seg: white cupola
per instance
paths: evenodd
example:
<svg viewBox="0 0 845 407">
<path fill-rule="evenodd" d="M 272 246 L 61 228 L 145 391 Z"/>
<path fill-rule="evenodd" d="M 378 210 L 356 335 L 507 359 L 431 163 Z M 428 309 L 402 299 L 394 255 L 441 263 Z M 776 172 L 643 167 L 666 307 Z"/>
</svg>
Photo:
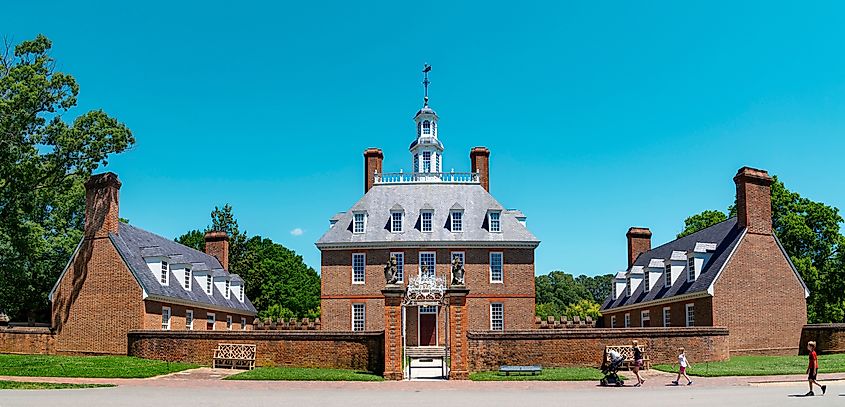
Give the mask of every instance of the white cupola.
<svg viewBox="0 0 845 407">
<path fill-rule="evenodd" d="M 412 173 L 429 174 L 443 172 L 442 167 L 442 154 L 444 147 L 438 138 L 438 122 L 439 118 L 436 113 L 428 104 L 429 99 L 427 92 L 429 83 L 428 74 L 431 70 L 431 65 L 425 65 L 423 72 L 425 77 L 423 82 L 425 90 L 424 104 L 414 117 L 416 128 L 416 138 L 410 145 L 409 150 L 412 156 L 413 162 Z"/>
</svg>

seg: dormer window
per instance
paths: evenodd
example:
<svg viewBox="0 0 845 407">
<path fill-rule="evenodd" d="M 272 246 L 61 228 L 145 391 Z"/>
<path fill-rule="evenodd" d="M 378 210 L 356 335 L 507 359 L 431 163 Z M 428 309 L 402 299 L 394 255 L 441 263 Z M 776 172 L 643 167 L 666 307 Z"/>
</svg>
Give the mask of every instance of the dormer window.
<svg viewBox="0 0 845 407">
<path fill-rule="evenodd" d="M 666 288 L 671 287 L 672 283 L 671 279 L 672 271 L 671 266 L 671 262 L 667 260 L 665 265 L 664 268 L 664 287 Z"/>
<path fill-rule="evenodd" d="M 168 262 L 165 261 L 161 261 L 160 276 L 160 283 L 163 285 L 168 285 L 169 275 L 169 266 Z"/>
<path fill-rule="evenodd" d="M 463 232 L 462 223 L 462 219 L 463 211 L 453 210 L 451 213 L 451 232 Z"/>
<path fill-rule="evenodd" d="M 391 212 L 391 232 L 396 233 L 403 231 L 403 223 L 404 213 L 401 211 L 395 210 Z"/>
<path fill-rule="evenodd" d="M 650 272 L 647 270 L 645 270 L 643 280 L 643 292 L 647 293 L 650 289 Z"/>
<path fill-rule="evenodd" d="M 353 233 L 365 233 L 366 218 L 366 214 L 362 212 L 353 214 Z"/>
<path fill-rule="evenodd" d="M 424 120 L 422 125 L 423 133 L 423 134 L 427 135 L 431 133 L 431 122 L 427 120 L 425 122 Z"/>
<path fill-rule="evenodd" d="M 432 232 L 433 215 L 433 211 L 422 211 L 421 214 L 421 223 L 420 227 L 422 232 Z"/>
<path fill-rule="evenodd" d="M 490 232 L 496 233 L 501 232 L 501 222 L 500 218 L 502 213 L 498 211 L 490 211 L 489 214 L 489 228 Z"/>
<path fill-rule="evenodd" d="M 689 257 L 687 263 L 687 282 L 694 282 L 696 278 L 695 261 L 695 257 Z"/>
<path fill-rule="evenodd" d="M 230 297 L 231 288 L 231 284 L 229 280 L 227 278 L 225 281 L 225 291 L 224 289 L 225 298 L 229 299 Z"/>
<path fill-rule="evenodd" d="M 631 296 L 632 286 L 631 279 L 632 278 L 628 277 L 626 279 L 626 296 L 630 297 Z"/>
<path fill-rule="evenodd" d="M 239 293 L 239 300 L 242 302 L 244 302 L 245 296 L 245 287 L 244 283 L 241 283 Z"/>
<path fill-rule="evenodd" d="M 211 275 L 209 274 L 207 275 L 206 276 L 206 288 L 205 290 L 208 296 L 212 294 L 212 287 L 213 287 L 212 283 L 213 279 Z"/>
<path fill-rule="evenodd" d="M 184 288 L 189 291 L 191 290 L 192 275 L 192 271 L 190 268 L 186 267 L 184 270 Z"/>
</svg>

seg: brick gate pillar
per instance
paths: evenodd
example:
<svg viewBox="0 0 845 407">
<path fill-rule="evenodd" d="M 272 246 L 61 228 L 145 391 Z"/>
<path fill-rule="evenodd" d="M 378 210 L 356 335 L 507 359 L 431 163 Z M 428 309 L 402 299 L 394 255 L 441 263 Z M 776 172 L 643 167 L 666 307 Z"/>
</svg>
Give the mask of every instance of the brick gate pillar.
<svg viewBox="0 0 845 407">
<path fill-rule="evenodd" d="M 468 341 L 467 336 L 468 322 L 468 318 L 466 310 L 466 298 L 469 290 L 462 286 L 452 286 L 445 292 L 448 300 L 449 342 L 450 368 L 449 379 L 458 380 L 467 380 L 469 375 L 468 368 L 469 364 L 468 357 Z"/>
<path fill-rule="evenodd" d="M 389 284 L 382 291 L 385 300 L 384 307 L 384 322 L 385 326 L 384 337 L 384 378 L 387 380 L 403 380 L 403 369 L 402 362 L 403 358 L 402 333 L 402 302 L 404 294 L 404 288 L 400 285 L 395 285 Z"/>
</svg>

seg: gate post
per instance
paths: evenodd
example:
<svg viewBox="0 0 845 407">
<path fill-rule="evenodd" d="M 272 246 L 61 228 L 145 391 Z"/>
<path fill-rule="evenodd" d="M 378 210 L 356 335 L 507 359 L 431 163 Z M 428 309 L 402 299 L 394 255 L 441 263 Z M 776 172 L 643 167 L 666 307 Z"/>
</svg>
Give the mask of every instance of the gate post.
<svg viewBox="0 0 845 407">
<path fill-rule="evenodd" d="M 450 368 L 449 379 L 458 380 L 467 380 L 469 375 L 468 368 L 468 341 L 467 337 L 468 321 L 468 317 L 466 311 L 466 298 L 469 291 L 465 286 L 457 286 L 452 286 L 445 292 L 448 300 L 449 342 Z"/>
<path fill-rule="evenodd" d="M 403 380 L 402 312 L 402 302 L 404 295 L 404 290 L 401 285 L 389 284 L 381 291 L 384 296 L 384 322 L 385 326 L 384 337 L 384 378 L 387 380 Z"/>
</svg>

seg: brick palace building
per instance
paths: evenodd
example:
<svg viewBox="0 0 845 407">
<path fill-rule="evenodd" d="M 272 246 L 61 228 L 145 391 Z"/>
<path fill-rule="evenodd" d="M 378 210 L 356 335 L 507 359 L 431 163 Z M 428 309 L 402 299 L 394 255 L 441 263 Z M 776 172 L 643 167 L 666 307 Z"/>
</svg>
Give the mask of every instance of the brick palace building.
<svg viewBox="0 0 845 407">
<path fill-rule="evenodd" d="M 364 195 L 346 211 L 333 216 L 330 228 L 315 244 L 321 250 L 322 329 L 354 331 L 385 330 L 384 298 L 381 291 L 385 286 L 384 267 L 391 257 L 396 258 L 400 284 L 407 285 L 425 269 L 430 277 L 441 277 L 448 284 L 454 257 L 464 265 L 466 286 L 469 290 L 466 304 L 470 330 L 517 330 L 533 328 L 535 301 L 534 272 L 534 251 L 540 242 L 526 227 L 526 218 L 520 211 L 507 209 L 490 194 L 489 149 L 482 147 L 473 148 L 470 153 L 471 173 L 445 172 L 443 161 L 444 146 L 439 137 L 438 115 L 429 107 L 427 95 L 424 104 L 414 117 L 416 135 L 409 147 L 412 167 L 410 172 L 386 173 L 382 171 L 383 152 L 372 147 L 364 152 Z M 408 346 L 444 345 L 445 311 L 440 305 L 406 307 L 405 339 Z"/>
<path fill-rule="evenodd" d="M 806 301 L 809 291 L 772 230 L 770 187 L 772 179 L 766 171 L 744 167 L 735 175 L 737 217 L 725 221 L 655 248 L 651 248 L 651 231 L 646 228 L 630 228 L 628 232 L 628 269 L 616 275 L 612 294 L 602 306 L 604 326 L 613 328 L 658 326 L 669 327 L 700 326 L 723 326 L 729 329 L 730 354 L 796 354 L 803 325 L 807 322 Z"/>
<path fill-rule="evenodd" d="M 121 183 L 113 172 L 92 176 L 86 183 L 86 203 L 84 236 L 50 294 L 52 305 L 52 324 L 56 334 L 56 353 L 127 354 L 127 333 L 131 330 L 247 330 L 257 311 L 245 295 L 243 279 L 228 272 L 228 236 L 222 232 L 206 233 L 206 254 L 123 222 L 119 220 L 119 191 Z"/>
</svg>

